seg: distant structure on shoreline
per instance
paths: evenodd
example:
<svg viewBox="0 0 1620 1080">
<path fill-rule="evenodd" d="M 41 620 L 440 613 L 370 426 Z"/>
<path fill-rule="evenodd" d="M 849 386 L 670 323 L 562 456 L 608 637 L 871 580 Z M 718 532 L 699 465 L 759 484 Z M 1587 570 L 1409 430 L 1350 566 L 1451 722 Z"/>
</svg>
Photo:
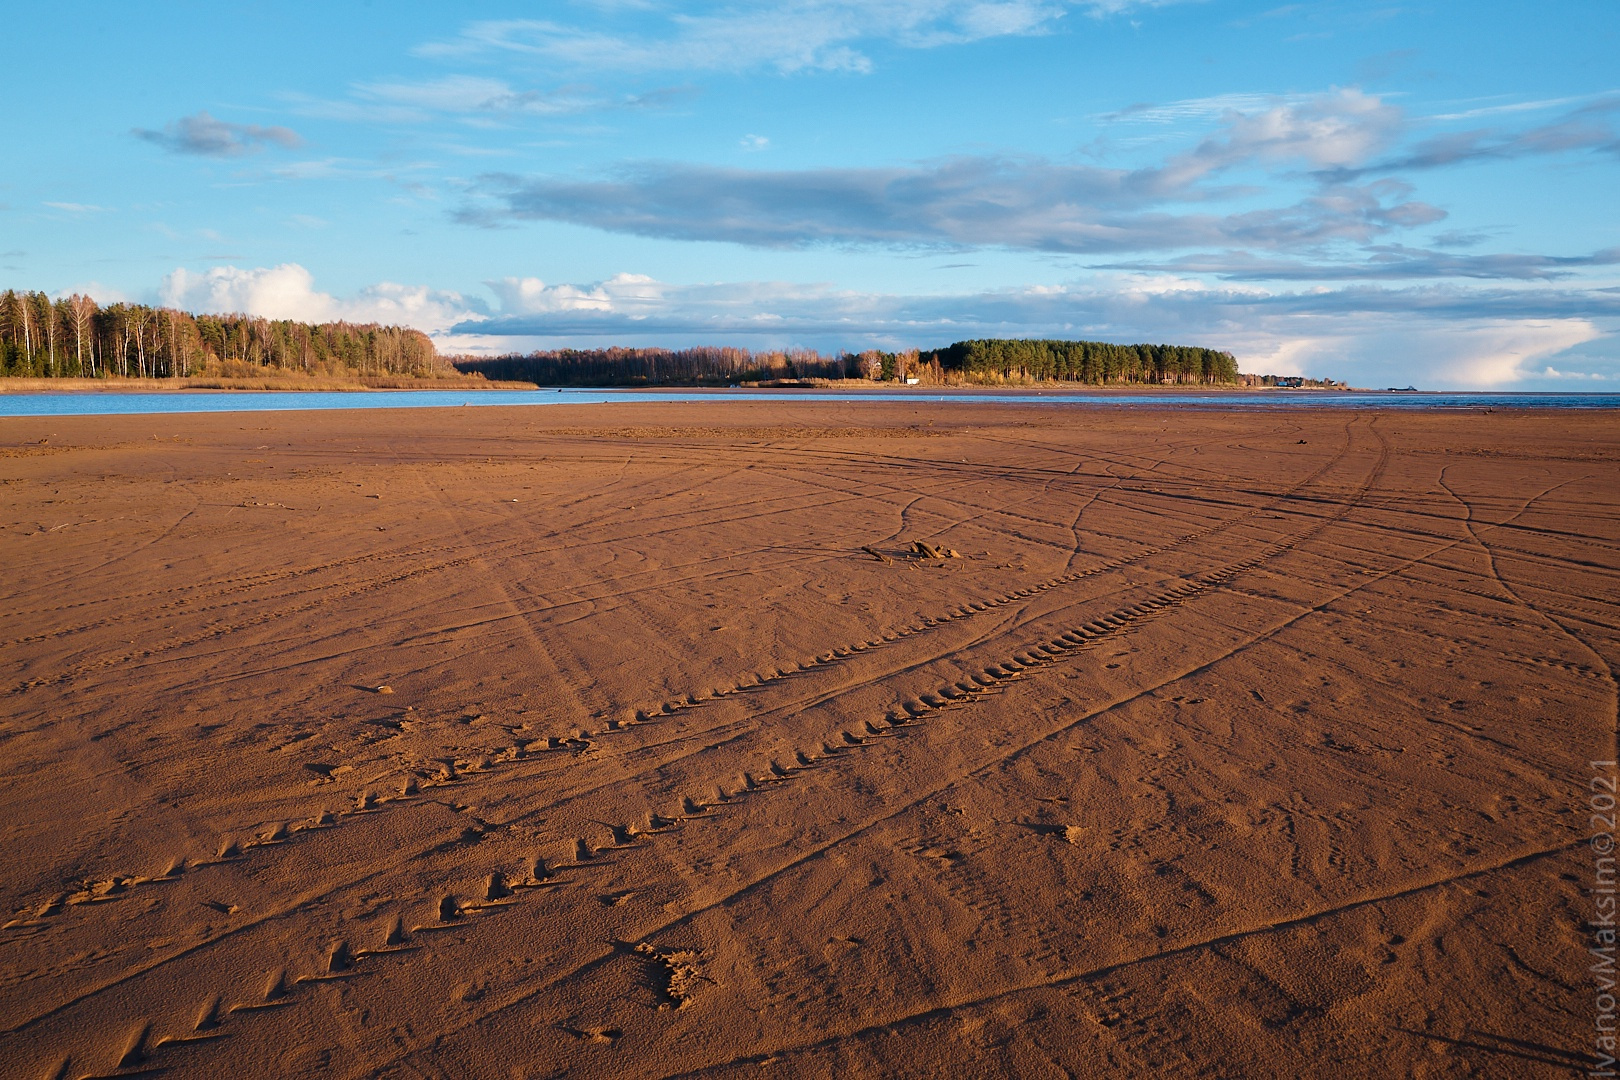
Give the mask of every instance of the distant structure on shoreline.
<svg viewBox="0 0 1620 1080">
<path fill-rule="evenodd" d="M 1341 390 L 1351 389 L 1348 383 L 1331 379 L 1318 379 L 1296 376 L 1241 374 L 1238 379 L 1242 386 L 1254 388 L 1270 387 L 1279 388 L 1299 388 Z"/>
</svg>

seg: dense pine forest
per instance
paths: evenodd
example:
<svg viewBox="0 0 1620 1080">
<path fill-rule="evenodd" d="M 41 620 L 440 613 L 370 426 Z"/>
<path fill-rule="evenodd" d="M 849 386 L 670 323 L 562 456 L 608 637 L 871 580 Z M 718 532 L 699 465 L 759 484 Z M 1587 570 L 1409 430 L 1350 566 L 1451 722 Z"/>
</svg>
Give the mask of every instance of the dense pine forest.
<svg viewBox="0 0 1620 1080">
<path fill-rule="evenodd" d="M 921 353 L 922 363 L 937 363 L 945 372 L 959 372 L 970 378 L 1024 378 L 1072 381 L 1090 384 L 1130 383 L 1185 384 L 1232 384 L 1238 382 L 1237 362 L 1232 354 L 1200 347 L 1143 344 L 1127 345 L 1088 341 L 983 339 L 958 342 L 943 349 Z"/>
<path fill-rule="evenodd" d="M 290 373 L 325 376 L 394 376 L 421 377 L 457 374 L 425 334 L 408 328 L 339 322 L 312 324 L 235 314 L 195 315 L 173 309 L 121 303 L 101 307 L 91 298 L 77 294 L 54 300 L 42 292 L 0 292 L 0 375 L 15 377 L 118 377 L 137 378 Z"/>
<path fill-rule="evenodd" d="M 1239 381 L 1236 359 L 1229 353 L 1197 347 L 1076 341 L 991 339 L 959 342 L 939 350 L 888 353 L 874 350 L 831 357 L 811 351 L 755 352 L 736 348 L 551 350 L 489 358 L 457 358 L 457 369 L 495 379 L 529 381 L 548 386 L 726 385 L 757 381 L 822 379 L 915 380 L 924 384 L 995 383 L 1055 380 L 1092 384 L 1233 384 Z"/>
</svg>

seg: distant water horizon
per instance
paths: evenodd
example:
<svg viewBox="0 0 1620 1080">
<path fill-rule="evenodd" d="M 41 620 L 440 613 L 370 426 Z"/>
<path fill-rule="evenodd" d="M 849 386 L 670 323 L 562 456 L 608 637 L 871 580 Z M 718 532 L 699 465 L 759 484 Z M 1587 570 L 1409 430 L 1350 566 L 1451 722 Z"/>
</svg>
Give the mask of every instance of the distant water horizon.
<svg viewBox="0 0 1620 1080">
<path fill-rule="evenodd" d="M 527 390 L 167 391 L 56 391 L 0 393 L 0 418 L 109 415 L 151 415 L 351 409 L 388 409 L 636 403 L 720 403 L 734 401 L 906 402 L 1003 404 L 1085 407 L 1228 408 L 1256 409 L 1327 408 L 1425 410 L 1462 409 L 1620 409 L 1620 393 L 1591 393 L 1418 391 L 1224 390 L 1220 391 L 1073 389 L 990 390 L 977 388 L 868 390 L 800 389 L 553 389 Z"/>
</svg>

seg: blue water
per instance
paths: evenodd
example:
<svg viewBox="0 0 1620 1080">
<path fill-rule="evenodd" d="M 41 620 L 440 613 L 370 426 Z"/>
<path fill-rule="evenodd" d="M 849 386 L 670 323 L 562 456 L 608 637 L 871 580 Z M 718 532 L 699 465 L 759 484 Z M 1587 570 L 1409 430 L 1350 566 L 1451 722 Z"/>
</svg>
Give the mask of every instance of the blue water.
<svg viewBox="0 0 1620 1080">
<path fill-rule="evenodd" d="M 96 391 L 0 394 L 0 417 L 163 414 L 348 409 L 415 408 L 669 402 L 789 401 L 856 402 L 971 402 L 1104 408 L 1131 407 L 1182 408 L 1277 408 L 1320 407 L 1366 409 L 1620 409 L 1620 394 L 1434 393 L 1346 393 L 1284 390 L 1206 393 L 1190 392 L 917 390 L 657 390 L 521 390 L 457 390 L 318 392 L 187 391 L 129 392 Z"/>
</svg>

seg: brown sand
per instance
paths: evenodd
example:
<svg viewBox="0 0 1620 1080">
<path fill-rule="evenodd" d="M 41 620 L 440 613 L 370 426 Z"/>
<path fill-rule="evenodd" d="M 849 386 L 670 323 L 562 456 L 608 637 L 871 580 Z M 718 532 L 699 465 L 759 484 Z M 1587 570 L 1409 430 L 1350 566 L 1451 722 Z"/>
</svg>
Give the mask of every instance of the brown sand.
<svg viewBox="0 0 1620 1080">
<path fill-rule="evenodd" d="M 156 1070 L 173 1077 L 1158 1076 L 1538 1076 L 1576 1073 L 1592 1049 L 1587 761 L 1614 754 L 1620 635 L 1620 428 L 1611 414 L 1078 411 L 1016 406 L 707 404 L 0 420 L 0 732 L 8 781 L 0 791 L 0 1074 L 32 1078 Z M 964 557 L 920 557 L 915 540 Z"/>
</svg>

